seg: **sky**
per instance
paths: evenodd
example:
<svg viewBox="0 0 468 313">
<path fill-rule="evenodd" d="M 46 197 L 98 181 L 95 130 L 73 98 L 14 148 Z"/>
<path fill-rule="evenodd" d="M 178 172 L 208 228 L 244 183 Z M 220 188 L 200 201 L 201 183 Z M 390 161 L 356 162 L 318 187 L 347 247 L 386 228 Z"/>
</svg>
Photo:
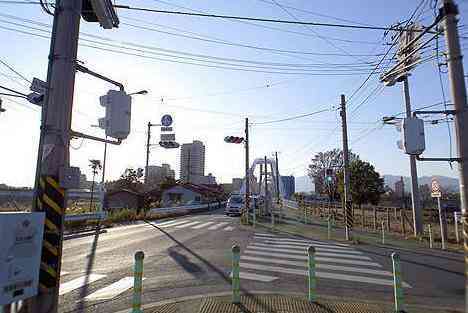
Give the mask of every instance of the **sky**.
<svg viewBox="0 0 468 313">
<path fill-rule="evenodd" d="M 279 170 L 282 175 L 303 176 L 312 157 L 319 152 L 342 147 L 339 107 L 341 93 L 351 99 L 347 102 L 350 148 L 363 159 L 372 163 L 380 174 L 409 175 L 409 158 L 395 145 L 400 135 L 394 126 L 381 124 L 382 117 L 397 114 L 404 110 L 402 86 L 385 87 L 374 74 L 358 93 L 354 93 L 389 48 L 392 33 L 384 37 L 384 31 L 251 22 L 173 15 L 118 9 L 119 29 L 105 30 L 95 23 L 81 22 L 78 60 L 91 69 L 122 83 L 128 92 L 146 89 L 150 94 L 133 96 L 130 136 L 119 146 L 109 146 L 107 163 L 106 180 L 117 179 L 127 167 L 143 167 L 145 163 L 146 126 L 148 122 L 158 123 L 163 114 L 172 114 L 177 141 L 183 143 L 200 140 L 206 145 L 206 173 L 212 173 L 221 182 L 230 182 L 232 178 L 243 176 L 244 152 L 242 145 L 227 144 L 222 140 L 226 135 L 243 136 L 244 118 L 250 118 L 250 159 L 279 153 Z M 120 0 L 115 3 L 136 7 L 182 11 L 199 11 L 217 14 L 357 25 L 388 26 L 408 19 L 421 1 L 346 0 L 312 1 L 278 0 L 241 0 L 235 1 L 195 0 Z M 39 5 L 0 2 L 0 38 L 2 45 L 0 60 L 11 66 L 17 73 L 0 63 L 0 85 L 27 93 L 31 78 L 46 79 L 52 17 L 44 12 Z M 7 111 L 0 114 L 0 183 L 16 186 L 33 186 L 39 136 L 40 109 L 22 99 L 3 96 L 3 106 Z M 103 137 L 103 131 L 92 126 L 105 112 L 99 104 L 99 97 L 115 86 L 79 72 L 76 76 L 72 123 L 72 130 Z M 436 60 L 432 58 L 413 69 L 409 78 L 412 108 L 441 103 L 443 99 Z M 426 150 L 423 156 L 446 157 L 455 152 L 453 124 L 440 123 L 436 125 L 426 124 Z M 89 159 L 102 159 L 104 144 L 87 140 L 76 139 L 71 141 L 71 166 L 79 166 L 90 179 Z M 459 174 L 455 163 L 452 169 L 447 162 L 418 162 L 418 176 L 443 175 L 455 177 Z M 179 173 L 179 151 L 152 146 L 150 165 L 168 163 Z M 417 12 L 416 20 L 427 27 L 433 20 L 433 13 L 429 6 L 433 1 L 426 0 Z M 460 9 L 460 33 L 464 36 L 464 15 L 468 13 L 468 1 L 458 1 Z M 451 98 L 445 66 L 441 66 L 441 79 L 447 101 Z M 264 123 L 326 109 L 328 111 L 284 122 Z M 424 50 L 422 59 L 434 57 L 436 44 L 433 40 L 430 47 Z M 155 126 L 152 130 L 154 144 L 158 142 L 159 131 Z M 439 38 L 439 52 L 445 51 L 444 37 Z M 392 66 L 394 61 L 385 59 L 382 64 Z M 466 39 L 461 39 L 462 48 L 467 48 Z M 433 109 L 444 109 L 442 104 Z"/>
</svg>

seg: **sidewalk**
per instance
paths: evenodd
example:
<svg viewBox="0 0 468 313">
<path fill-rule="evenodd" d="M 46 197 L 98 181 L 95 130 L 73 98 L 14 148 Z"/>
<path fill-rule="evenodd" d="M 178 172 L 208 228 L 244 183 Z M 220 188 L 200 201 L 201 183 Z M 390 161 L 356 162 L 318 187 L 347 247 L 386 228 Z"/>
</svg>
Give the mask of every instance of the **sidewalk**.
<svg viewBox="0 0 468 313">
<path fill-rule="evenodd" d="M 241 304 L 232 304 L 230 295 L 192 297 L 185 299 L 166 301 L 143 306 L 143 312 L 148 313 L 222 313 L 329 313 L 395 313 L 392 304 L 369 302 L 356 302 L 350 299 L 341 299 L 329 297 L 319 297 L 317 303 L 310 303 L 304 296 L 294 295 L 289 295 L 267 294 L 260 293 L 241 296 Z M 457 313 L 462 311 L 445 310 L 440 308 L 417 307 L 408 306 L 405 312 L 418 313 Z"/>
</svg>

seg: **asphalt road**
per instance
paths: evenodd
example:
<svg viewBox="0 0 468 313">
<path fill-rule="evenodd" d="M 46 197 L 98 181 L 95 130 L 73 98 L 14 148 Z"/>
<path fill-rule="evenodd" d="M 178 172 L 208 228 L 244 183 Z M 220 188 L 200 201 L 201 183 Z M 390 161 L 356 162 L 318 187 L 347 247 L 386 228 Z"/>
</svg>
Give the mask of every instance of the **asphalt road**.
<svg viewBox="0 0 468 313">
<path fill-rule="evenodd" d="M 144 266 L 143 303 L 150 303 L 173 298 L 226 291 L 230 291 L 231 247 L 236 242 L 241 248 L 241 288 L 243 292 L 262 291 L 307 293 L 306 247 L 311 244 L 317 248 L 318 293 L 355 299 L 392 301 L 393 295 L 390 254 L 393 250 L 379 247 L 363 246 L 348 246 L 335 243 L 268 233 L 264 230 L 241 226 L 238 218 L 224 216 L 222 210 L 151 223 L 142 223 L 112 228 L 103 233 L 65 240 L 61 280 L 60 312 L 114 312 L 130 308 L 132 295 L 134 254 L 140 250 L 145 252 Z M 398 251 L 401 256 L 407 302 L 430 306 L 462 309 L 464 304 L 464 292 L 463 260 L 462 255 L 436 252 Z"/>
</svg>

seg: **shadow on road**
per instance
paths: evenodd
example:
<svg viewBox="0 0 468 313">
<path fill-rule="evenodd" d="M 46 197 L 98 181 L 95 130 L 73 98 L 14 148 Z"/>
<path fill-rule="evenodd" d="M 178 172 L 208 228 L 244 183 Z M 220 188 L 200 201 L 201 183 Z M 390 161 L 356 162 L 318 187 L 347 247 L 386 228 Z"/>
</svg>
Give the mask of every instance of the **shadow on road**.
<svg viewBox="0 0 468 313">
<path fill-rule="evenodd" d="M 96 234 L 96 230 L 90 230 L 92 231 L 87 230 L 89 231 L 84 232 L 68 234 L 65 236 L 63 237 L 64 241 L 68 240 L 81 238 L 91 236 L 95 236 Z M 99 234 L 107 233 L 107 230 L 104 229 L 99 231 Z"/>
<path fill-rule="evenodd" d="M 232 286 L 232 281 L 228 274 L 224 273 L 224 271 L 213 264 L 185 245 L 163 229 L 152 223 L 146 220 L 144 221 L 150 225 L 164 234 L 170 239 L 175 242 L 178 246 L 190 254 L 201 262 L 207 267 L 214 272 L 227 283 Z M 262 311 L 269 312 L 274 312 L 273 308 L 266 303 L 255 298 L 250 292 L 246 290 L 241 287 L 241 291 L 243 292 L 244 296 L 251 298 L 262 308 Z"/>
<path fill-rule="evenodd" d="M 169 248 L 169 256 L 187 272 L 196 276 L 199 276 L 201 272 L 202 273 L 204 272 L 203 268 L 198 265 L 195 263 L 191 262 L 189 258 L 185 255 L 180 253 L 172 248 Z"/>
</svg>

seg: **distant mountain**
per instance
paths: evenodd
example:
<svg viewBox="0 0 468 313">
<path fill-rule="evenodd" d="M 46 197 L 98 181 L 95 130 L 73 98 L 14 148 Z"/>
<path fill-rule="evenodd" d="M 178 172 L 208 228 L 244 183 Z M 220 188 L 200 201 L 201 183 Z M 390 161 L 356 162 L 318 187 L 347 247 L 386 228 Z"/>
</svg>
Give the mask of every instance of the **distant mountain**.
<svg viewBox="0 0 468 313">
<path fill-rule="evenodd" d="M 419 186 L 426 184 L 430 185 L 433 177 L 437 178 L 442 188 L 451 192 L 459 192 L 459 180 L 455 178 L 444 176 L 423 176 L 418 179 Z M 390 188 L 394 189 L 394 183 L 400 180 L 400 176 L 390 175 L 384 175 L 385 186 L 387 184 Z M 411 184 L 410 178 L 404 176 L 403 178 L 405 186 L 405 191 L 409 192 L 411 188 L 410 184 Z"/>
<path fill-rule="evenodd" d="M 311 192 L 315 191 L 314 186 L 311 180 L 308 176 L 302 176 L 298 177 L 295 177 L 295 191 L 298 192 Z"/>
</svg>

